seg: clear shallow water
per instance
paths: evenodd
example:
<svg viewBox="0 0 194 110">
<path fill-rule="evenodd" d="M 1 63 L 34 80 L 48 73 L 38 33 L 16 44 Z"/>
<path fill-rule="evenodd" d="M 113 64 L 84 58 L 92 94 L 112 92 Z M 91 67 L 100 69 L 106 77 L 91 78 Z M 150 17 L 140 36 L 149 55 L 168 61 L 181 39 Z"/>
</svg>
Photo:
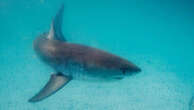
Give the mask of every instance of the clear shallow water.
<svg viewBox="0 0 194 110">
<path fill-rule="evenodd" d="M 194 92 L 194 75 L 193 71 L 194 59 L 194 40 L 193 3 L 188 0 L 171 1 L 154 1 L 129 0 L 125 1 L 113 0 L 92 0 L 94 1 L 84 0 L 80 1 L 78 0 L 54 1 L 48 0 L 32 1 L 18 0 L 20 1 L 10 0 L 0 0 L 0 33 L 1 33 L 0 48 L 0 110 L 62 110 L 66 109 L 75 110 L 81 110 L 85 109 L 94 110 L 149 110 L 189 110 L 188 104 Z M 99 48 L 111 52 L 128 59 L 143 68 L 140 74 L 131 77 L 127 77 L 121 81 L 111 82 L 91 82 L 75 80 L 71 82 L 65 87 L 54 95 L 43 101 L 38 103 L 30 103 L 26 100 L 30 98 L 42 88 L 49 78 L 52 70 L 37 59 L 32 47 L 32 43 L 36 36 L 49 29 L 51 20 L 60 6 L 61 2 L 65 2 L 65 7 L 63 28 L 63 32 L 68 40 L 75 43 L 79 43 Z"/>
</svg>

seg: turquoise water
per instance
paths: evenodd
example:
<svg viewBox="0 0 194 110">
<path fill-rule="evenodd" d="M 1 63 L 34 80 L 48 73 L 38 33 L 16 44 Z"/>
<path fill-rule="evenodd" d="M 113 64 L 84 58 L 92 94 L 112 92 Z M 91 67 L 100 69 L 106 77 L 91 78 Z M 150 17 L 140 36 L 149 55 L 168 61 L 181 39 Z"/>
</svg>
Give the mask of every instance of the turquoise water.
<svg viewBox="0 0 194 110">
<path fill-rule="evenodd" d="M 0 0 L 0 32 L 1 36 L 0 45 L 0 110 L 91 110 L 188 110 L 191 98 L 194 94 L 194 74 L 193 70 L 194 60 L 194 7 L 193 3 L 189 0 L 150 0 L 146 1 L 140 0 L 60 0 L 56 1 L 46 0 Z M 52 19 L 63 1 L 65 5 L 63 28 L 63 32 L 67 40 L 71 42 L 83 44 L 99 48 L 126 58 L 133 62 L 142 68 L 142 72 L 134 76 L 127 77 L 122 80 L 114 82 L 92 82 L 76 80 L 72 81 L 61 90 L 49 98 L 37 103 L 29 103 L 28 100 L 43 87 L 48 80 L 52 71 L 52 69 L 43 64 L 36 56 L 32 46 L 33 40 L 41 33 L 48 30 Z"/>
</svg>

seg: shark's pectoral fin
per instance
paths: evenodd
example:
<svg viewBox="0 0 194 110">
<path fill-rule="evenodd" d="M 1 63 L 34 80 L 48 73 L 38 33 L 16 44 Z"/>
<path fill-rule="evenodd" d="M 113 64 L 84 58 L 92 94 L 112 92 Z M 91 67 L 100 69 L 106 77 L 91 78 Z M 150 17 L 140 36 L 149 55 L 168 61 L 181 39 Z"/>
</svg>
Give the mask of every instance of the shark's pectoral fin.
<svg viewBox="0 0 194 110">
<path fill-rule="evenodd" d="M 56 74 L 52 74 L 49 81 L 48 82 L 41 91 L 37 93 L 39 94 L 37 94 L 30 99 L 29 102 L 36 102 L 44 99 L 48 97 L 49 96 L 50 96 L 56 92 L 69 82 L 72 78 L 69 76 L 63 75 L 62 73 L 58 73 Z"/>
</svg>

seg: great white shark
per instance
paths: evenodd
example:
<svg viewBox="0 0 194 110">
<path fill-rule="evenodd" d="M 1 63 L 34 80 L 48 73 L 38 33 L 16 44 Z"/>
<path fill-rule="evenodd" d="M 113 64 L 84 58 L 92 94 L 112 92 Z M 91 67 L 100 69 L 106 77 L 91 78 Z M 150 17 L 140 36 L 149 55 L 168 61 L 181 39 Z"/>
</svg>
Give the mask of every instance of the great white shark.
<svg viewBox="0 0 194 110">
<path fill-rule="evenodd" d="M 51 75 L 50 79 L 46 85 L 34 96 L 30 99 L 29 98 L 29 102 L 37 102 L 44 99 L 53 94 L 60 89 L 70 81 L 82 76 L 83 75 L 78 75 L 79 73 L 89 77 L 91 77 L 99 79 L 119 79 L 124 76 L 126 75 L 130 75 L 141 71 L 141 69 L 131 62 L 118 56 L 112 54 L 95 48 L 84 45 L 72 43 L 68 42 L 65 38 L 62 33 L 62 26 L 64 6 L 63 4 L 58 11 L 56 15 L 52 21 L 49 32 L 46 32 L 40 35 L 35 39 L 33 44 L 35 52 L 41 60 L 50 66 L 54 69 L 55 73 Z M 77 71 L 78 70 L 80 72 L 75 72 L 75 70 Z"/>
</svg>

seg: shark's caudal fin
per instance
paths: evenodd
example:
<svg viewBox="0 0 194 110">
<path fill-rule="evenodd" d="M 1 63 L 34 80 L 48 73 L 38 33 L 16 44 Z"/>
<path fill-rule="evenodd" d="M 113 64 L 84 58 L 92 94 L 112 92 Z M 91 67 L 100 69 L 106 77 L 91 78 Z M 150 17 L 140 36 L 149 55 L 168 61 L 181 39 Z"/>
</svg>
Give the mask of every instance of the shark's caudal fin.
<svg viewBox="0 0 194 110">
<path fill-rule="evenodd" d="M 58 40 L 62 41 L 66 41 L 66 40 L 63 35 L 62 31 L 63 17 L 64 8 L 64 4 L 62 4 L 56 15 L 52 21 L 48 36 L 48 39 Z"/>
</svg>

